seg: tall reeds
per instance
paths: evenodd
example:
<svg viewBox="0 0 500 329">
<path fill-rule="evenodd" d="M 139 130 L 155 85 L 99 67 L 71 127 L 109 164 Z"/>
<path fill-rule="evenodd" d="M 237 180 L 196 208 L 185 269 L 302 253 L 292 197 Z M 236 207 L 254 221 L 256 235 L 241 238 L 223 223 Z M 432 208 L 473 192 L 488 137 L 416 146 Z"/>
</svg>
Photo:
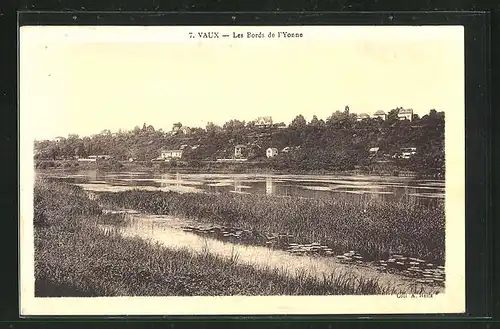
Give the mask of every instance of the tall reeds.
<svg viewBox="0 0 500 329">
<path fill-rule="evenodd" d="M 295 275 L 284 270 L 254 267 L 240 263 L 238 254 L 234 253 L 228 258 L 212 255 L 207 248 L 201 255 L 185 250 L 173 250 L 135 238 L 124 238 L 116 232 L 100 230 L 95 224 L 99 222 L 101 210 L 95 202 L 89 199 L 81 189 L 62 183 L 37 181 L 35 189 L 35 217 L 39 217 L 35 225 L 35 296 L 140 296 L 243 295 L 289 295 L 382 294 L 397 293 L 396 289 L 381 287 L 375 278 L 364 278 L 345 275 L 334 275 L 320 279 L 309 274 Z M 159 209 L 174 209 L 190 205 L 187 200 L 178 199 L 177 203 L 166 200 Z M 149 203 L 142 194 L 139 203 L 146 207 Z M 204 208 L 210 214 L 211 208 L 205 203 Z"/>
<path fill-rule="evenodd" d="M 440 263 L 444 262 L 445 230 L 444 206 L 441 202 L 428 206 L 407 203 L 403 200 L 387 202 L 365 200 L 357 202 L 341 195 L 327 199 L 310 199 L 295 197 L 277 197 L 261 195 L 207 194 L 132 190 L 118 193 L 107 192 L 99 194 L 99 201 L 110 206 L 128 208 L 147 213 L 179 216 L 202 221 L 270 233 L 291 234 L 307 242 L 319 242 L 337 248 L 357 251 L 376 258 L 384 257 L 392 253 L 408 255 Z"/>
</svg>

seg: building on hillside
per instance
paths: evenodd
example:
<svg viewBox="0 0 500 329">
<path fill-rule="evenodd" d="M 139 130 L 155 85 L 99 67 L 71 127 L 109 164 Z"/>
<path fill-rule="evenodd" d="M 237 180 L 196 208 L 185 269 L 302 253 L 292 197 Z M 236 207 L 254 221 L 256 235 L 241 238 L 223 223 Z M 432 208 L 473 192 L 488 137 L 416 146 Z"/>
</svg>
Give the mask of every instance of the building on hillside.
<svg viewBox="0 0 500 329">
<path fill-rule="evenodd" d="M 97 158 L 95 157 L 90 157 L 86 158 L 78 158 L 77 161 L 80 162 L 96 162 L 97 160 Z"/>
<path fill-rule="evenodd" d="M 358 115 L 357 116 L 357 120 L 358 122 L 364 120 L 364 119 L 368 119 L 371 117 L 366 113 L 362 113 Z"/>
<path fill-rule="evenodd" d="M 379 147 L 373 147 L 369 149 L 370 156 L 371 155 L 376 155 L 378 153 L 379 149 Z"/>
<path fill-rule="evenodd" d="M 272 117 L 270 116 L 261 116 L 263 117 L 259 117 L 255 120 L 254 121 L 255 126 L 262 127 L 271 127 L 273 124 Z"/>
<path fill-rule="evenodd" d="M 90 161 L 94 162 L 98 160 L 108 160 L 112 159 L 112 156 L 108 155 L 91 155 L 86 158 L 81 158 L 78 160 L 83 159 L 82 161 Z"/>
<path fill-rule="evenodd" d="M 175 123 L 172 128 L 171 134 L 174 135 L 180 134 L 184 134 L 187 135 L 191 133 L 191 128 L 190 128 L 186 126 L 182 126 L 182 124 L 180 123 Z"/>
<path fill-rule="evenodd" d="M 60 136 L 56 137 L 54 139 L 55 142 L 60 142 L 64 140 L 65 140 L 65 138 Z"/>
<path fill-rule="evenodd" d="M 179 121 L 178 123 L 173 124 L 171 133 L 174 134 L 178 133 L 182 127 L 182 125 Z"/>
<path fill-rule="evenodd" d="M 398 115 L 397 115 L 399 120 L 405 120 L 412 121 L 413 115 L 413 110 L 411 109 L 401 109 L 398 111 Z"/>
<path fill-rule="evenodd" d="M 406 159 L 408 159 L 415 155 L 417 153 L 417 149 L 414 147 L 404 147 L 406 148 L 401 148 L 401 158 Z"/>
<path fill-rule="evenodd" d="M 179 159 L 182 157 L 183 151 L 181 150 L 162 150 L 159 158 L 163 160 L 178 159 Z"/>
<path fill-rule="evenodd" d="M 238 158 L 244 156 L 244 152 L 247 146 L 239 144 L 241 145 L 236 145 L 234 151 L 234 156 Z"/>
<path fill-rule="evenodd" d="M 277 148 L 268 148 L 266 151 L 266 156 L 269 158 L 276 156 L 278 153 L 278 152 Z"/>
<path fill-rule="evenodd" d="M 183 134 L 187 135 L 191 133 L 191 128 L 187 127 L 181 127 L 179 131 Z"/>
<path fill-rule="evenodd" d="M 97 158 L 101 160 L 109 160 L 113 158 L 112 156 L 108 155 L 98 155 Z"/>
<path fill-rule="evenodd" d="M 375 118 L 379 118 L 383 120 L 386 120 L 387 116 L 387 114 L 382 110 L 378 110 L 380 111 L 375 112 L 373 116 Z"/>
</svg>

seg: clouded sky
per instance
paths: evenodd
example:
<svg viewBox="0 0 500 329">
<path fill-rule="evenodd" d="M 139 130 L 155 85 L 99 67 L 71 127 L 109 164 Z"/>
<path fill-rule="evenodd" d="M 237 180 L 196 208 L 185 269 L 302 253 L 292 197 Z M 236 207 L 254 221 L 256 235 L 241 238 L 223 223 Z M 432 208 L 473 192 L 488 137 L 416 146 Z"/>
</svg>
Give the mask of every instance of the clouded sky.
<svg viewBox="0 0 500 329">
<path fill-rule="evenodd" d="M 415 113 L 423 115 L 433 108 L 450 113 L 464 111 L 463 29 L 455 27 L 334 27 L 329 29 L 309 27 L 295 27 L 305 37 L 291 40 L 275 39 L 192 40 L 187 37 L 189 31 L 200 32 L 202 28 L 86 27 L 28 27 L 21 30 L 20 95 L 20 111 L 34 123 L 32 134 L 38 139 L 66 136 L 70 133 L 89 135 L 108 129 L 115 131 L 122 129 L 129 130 L 146 123 L 169 131 L 173 123 L 179 121 L 188 126 L 204 126 L 210 121 L 220 125 L 231 119 L 252 120 L 259 116 L 270 115 L 274 121 L 289 123 L 298 113 L 310 120 L 314 114 L 324 119 L 336 110 L 342 110 L 346 104 L 356 113 L 386 110 L 401 106 L 415 109 Z M 285 28 L 240 27 L 240 31 L 277 31 Z M 238 28 L 230 27 L 228 33 Z"/>
</svg>

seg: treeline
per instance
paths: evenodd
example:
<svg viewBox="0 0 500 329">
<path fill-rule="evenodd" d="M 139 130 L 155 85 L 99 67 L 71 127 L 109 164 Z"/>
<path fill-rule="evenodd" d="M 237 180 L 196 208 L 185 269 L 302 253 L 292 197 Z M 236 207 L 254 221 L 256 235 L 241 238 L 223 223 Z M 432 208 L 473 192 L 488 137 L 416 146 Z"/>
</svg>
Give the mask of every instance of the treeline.
<svg viewBox="0 0 500 329">
<path fill-rule="evenodd" d="M 421 118 L 416 115 L 410 120 L 397 120 L 397 108 L 389 112 L 386 120 L 371 117 L 358 122 L 356 114 L 337 111 L 325 120 L 315 117 L 308 123 L 302 115 L 298 115 L 289 125 L 284 127 L 274 126 L 260 127 L 251 122 L 232 120 L 220 126 L 210 123 L 204 128 L 196 128 L 182 129 L 182 123 L 176 123 L 171 131 L 156 130 L 153 126 L 144 124 L 142 128 L 136 126 L 132 131 L 121 131 L 114 133 L 108 130 L 92 136 L 80 137 L 74 134 L 58 141 L 35 141 L 35 159 L 40 160 L 55 160 L 61 158 L 83 157 L 102 154 L 110 155 L 117 160 L 126 160 L 130 158 L 141 161 L 149 161 L 159 156 L 162 149 L 183 149 L 183 160 L 194 165 L 209 160 L 232 157 L 237 144 L 245 145 L 245 156 L 248 160 L 267 162 L 271 168 L 279 170 L 350 170 L 358 168 L 369 170 L 375 167 L 402 169 L 431 174 L 442 174 L 444 170 L 444 132 L 445 120 L 444 113 L 431 110 Z M 410 159 L 401 159 L 394 156 L 404 147 L 415 147 L 418 152 Z M 266 150 L 270 147 L 277 148 L 279 152 L 277 157 L 266 159 Z M 370 153 L 368 149 L 378 147 L 380 151 L 375 155 Z M 289 148 L 289 153 L 281 152 L 285 147 Z"/>
</svg>

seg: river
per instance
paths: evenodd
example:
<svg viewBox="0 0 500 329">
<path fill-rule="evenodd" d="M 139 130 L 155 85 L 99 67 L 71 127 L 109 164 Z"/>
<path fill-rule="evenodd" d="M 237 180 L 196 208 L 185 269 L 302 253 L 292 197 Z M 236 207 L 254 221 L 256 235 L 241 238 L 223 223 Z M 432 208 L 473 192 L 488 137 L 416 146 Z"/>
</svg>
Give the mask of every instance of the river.
<svg viewBox="0 0 500 329">
<path fill-rule="evenodd" d="M 131 189 L 155 190 L 185 192 L 224 193 L 255 194 L 263 194 L 281 196 L 296 196 L 310 198 L 333 198 L 339 194 L 358 201 L 377 201 L 384 202 L 402 199 L 409 203 L 430 204 L 437 202 L 444 202 L 445 190 L 445 184 L 443 180 L 421 180 L 408 177 L 373 176 L 342 176 L 320 175 L 284 175 L 262 174 L 225 174 L 203 173 L 177 173 L 161 174 L 146 172 L 102 172 L 94 170 L 71 172 L 39 172 L 37 175 L 63 179 L 78 185 L 89 191 L 121 191 Z"/>
</svg>

